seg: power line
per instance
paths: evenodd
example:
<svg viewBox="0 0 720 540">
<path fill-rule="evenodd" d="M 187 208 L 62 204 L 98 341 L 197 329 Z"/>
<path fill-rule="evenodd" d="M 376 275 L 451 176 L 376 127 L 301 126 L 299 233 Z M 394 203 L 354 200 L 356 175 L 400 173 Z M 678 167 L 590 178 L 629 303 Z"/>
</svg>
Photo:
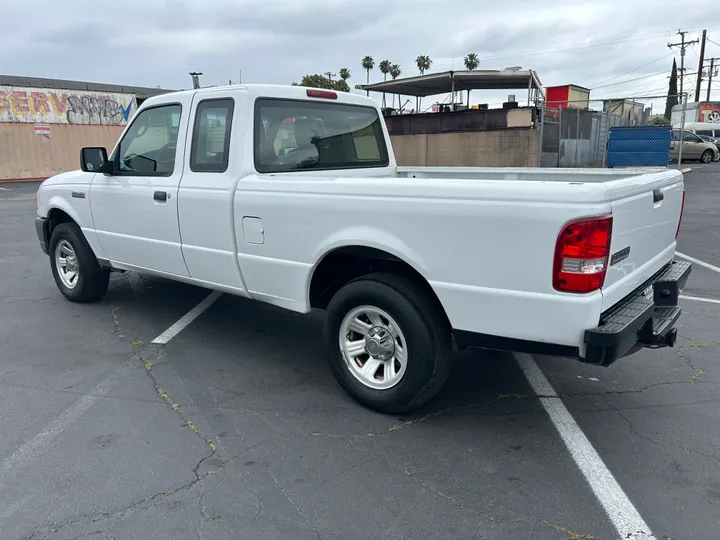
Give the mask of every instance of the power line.
<svg viewBox="0 0 720 540">
<path fill-rule="evenodd" d="M 632 42 L 636 42 L 648 40 L 658 36 L 667 35 L 667 30 L 643 34 L 639 34 L 627 38 L 615 39 L 608 41 L 588 44 L 585 41 L 554 48 L 537 51 L 533 51 L 528 49 L 521 49 L 513 52 L 492 56 L 479 56 L 480 62 L 510 58 L 522 58 L 575 50 L 580 51 L 593 48 L 610 46 Z M 457 58 L 455 57 L 447 61 L 433 63 L 433 69 L 444 68 L 453 69 L 457 62 Z M 395 62 L 403 66 L 415 66 L 415 60 L 406 60 L 407 61 Z M 687 33 L 685 34 L 701 30 L 696 28 L 692 28 L 683 32 Z M 720 29 L 720 26 L 706 28 L 709 30 L 716 29 Z"/>
<path fill-rule="evenodd" d="M 523 58 L 533 56 L 539 56 L 574 50 L 581 51 L 593 48 L 604 47 L 631 42 L 644 41 L 667 33 L 665 31 L 646 33 L 622 39 L 615 39 L 603 42 L 588 44 L 585 41 L 554 48 L 536 51 L 526 49 L 495 56 L 479 56 L 480 62 L 510 58 Z M 446 67 L 452 69 L 455 63 L 455 58 L 448 61 L 433 63 L 433 69 Z M 405 62 L 398 63 L 406 66 L 415 64 L 415 60 Z"/>
<path fill-rule="evenodd" d="M 616 76 L 599 82 L 593 85 L 588 86 L 591 88 L 594 88 L 602 84 L 619 78 L 629 74 L 635 72 L 648 66 L 658 62 L 675 54 L 672 51 L 671 53 L 652 61 L 645 64 L 639 67 Z"/>
<path fill-rule="evenodd" d="M 648 78 L 664 74 L 665 70 L 660 72 L 658 72 L 622 81 L 592 88 L 592 90 L 596 90 L 607 87 L 625 84 L 631 82 Z"/>
</svg>

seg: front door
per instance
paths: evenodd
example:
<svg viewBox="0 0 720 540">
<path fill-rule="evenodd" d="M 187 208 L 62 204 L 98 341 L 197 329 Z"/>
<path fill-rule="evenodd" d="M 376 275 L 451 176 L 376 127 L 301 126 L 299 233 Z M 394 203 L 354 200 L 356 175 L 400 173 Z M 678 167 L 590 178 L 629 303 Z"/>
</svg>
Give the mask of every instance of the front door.
<svg viewBox="0 0 720 540">
<path fill-rule="evenodd" d="M 683 137 L 683 158 L 692 159 L 699 159 L 702 152 L 705 148 L 701 139 L 695 134 L 691 132 L 684 132 Z"/>
<path fill-rule="evenodd" d="M 178 188 L 183 171 L 185 138 L 189 113 L 192 96 L 182 96 L 177 102 L 143 109 L 134 118 L 110 157 L 114 164 L 114 174 L 95 174 L 90 190 L 90 205 L 98 239 L 111 261 L 176 275 L 189 276 L 183 257 L 178 220 Z"/>
</svg>

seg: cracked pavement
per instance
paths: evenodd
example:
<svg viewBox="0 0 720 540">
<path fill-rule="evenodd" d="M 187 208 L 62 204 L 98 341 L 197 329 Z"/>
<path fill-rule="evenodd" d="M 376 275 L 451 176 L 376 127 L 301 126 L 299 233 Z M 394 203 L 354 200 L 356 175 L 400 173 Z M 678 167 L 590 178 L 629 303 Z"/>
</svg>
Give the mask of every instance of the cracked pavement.
<svg viewBox="0 0 720 540">
<path fill-rule="evenodd" d="M 38 248 L 34 230 L 34 200 L 8 200 L 33 197 L 37 185 L 25 184 L 0 192 L 0 405 L 0 526 L 2 540 L 369 539 L 431 538 L 538 539 L 612 539 L 613 529 L 510 354 L 471 351 L 460 354 L 446 389 L 424 409 L 402 417 L 379 415 L 359 407 L 345 395 L 326 368 L 322 351 L 320 314 L 306 317 L 225 295 L 164 348 L 149 343 L 208 294 L 206 290 L 135 274 L 113 274 L 109 293 L 99 304 L 77 305 L 65 301 L 54 286 L 46 258 Z M 560 358 L 536 358 L 553 387 L 642 515 L 660 539 L 714 539 L 720 523 L 720 368 L 720 305 L 684 302 L 677 348 L 641 352 L 605 370 Z M 688 196 L 679 250 L 720 266 L 716 210 L 720 195 L 716 164 L 687 174 Z M 720 275 L 695 267 L 686 293 L 720 299 Z"/>
</svg>

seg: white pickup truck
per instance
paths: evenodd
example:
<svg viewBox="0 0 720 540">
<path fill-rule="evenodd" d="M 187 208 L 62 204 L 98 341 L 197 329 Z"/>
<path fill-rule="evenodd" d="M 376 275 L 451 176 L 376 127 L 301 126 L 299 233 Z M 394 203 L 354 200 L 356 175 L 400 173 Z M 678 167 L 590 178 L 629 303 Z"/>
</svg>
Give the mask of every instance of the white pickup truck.
<svg viewBox="0 0 720 540">
<path fill-rule="evenodd" d="M 429 400 L 446 381 L 455 348 L 476 347 L 564 356 L 604 366 L 643 347 L 671 346 L 675 342 L 679 291 L 688 279 L 690 264 L 673 260 L 684 201 L 683 177 L 676 169 L 653 172 L 596 170 L 397 167 L 378 103 L 358 95 L 298 87 L 247 85 L 182 91 L 147 99 L 136 113 L 108 158 L 105 148 L 83 148 L 80 170 L 49 178 L 39 188 L 36 230 L 59 290 L 71 301 L 94 301 L 106 293 L 110 271 L 138 271 L 238 295 L 306 314 L 314 308 L 326 310 L 325 337 L 330 367 L 340 384 L 358 401 L 381 412 L 407 411 Z"/>
</svg>

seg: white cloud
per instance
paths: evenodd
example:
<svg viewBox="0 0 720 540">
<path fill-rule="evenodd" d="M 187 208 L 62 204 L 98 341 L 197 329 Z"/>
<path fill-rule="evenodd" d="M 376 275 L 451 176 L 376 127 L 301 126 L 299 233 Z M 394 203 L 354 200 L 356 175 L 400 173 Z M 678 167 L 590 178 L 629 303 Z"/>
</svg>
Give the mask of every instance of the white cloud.
<svg viewBox="0 0 720 540">
<path fill-rule="evenodd" d="M 678 9 L 676 0 L 595 1 L 567 0 L 543 4 L 528 0 L 500 3 L 472 0 L 456 0 L 450 4 L 437 0 L 129 0 L 121 4 L 81 0 L 49 3 L 41 0 L 27 0 L 3 6 L 3 71 L 12 74 L 179 88 L 190 86 L 188 71 L 203 71 L 203 84 L 220 84 L 237 79 L 241 69 L 244 82 L 290 83 L 307 74 L 350 68 L 352 85 L 366 81 L 359 60 L 368 53 L 378 61 L 387 58 L 402 65 L 404 75 L 418 74 L 413 61 L 418 54 L 426 54 L 435 60 L 434 71 L 461 67 L 464 55 L 472 50 L 480 55 L 481 68 L 500 69 L 513 64 L 536 70 L 545 85 L 574 83 L 587 86 L 613 77 L 668 54 L 667 39 L 676 40 L 676 27 L 691 29 L 693 39 L 708 22 L 720 19 L 720 4 L 710 3 L 701 9 Z M 597 95 L 630 95 L 664 87 L 668 79 L 663 74 L 597 90 Z M 672 57 L 611 82 L 639 77 L 670 68 Z M 503 100 L 503 94 L 473 96 L 473 101 Z M 720 56 L 720 47 L 708 43 L 707 55 Z M 371 81 L 383 78 L 377 70 L 371 74 Z M 720 27 L 708 28 L 711 35 L 716 31 L 720 43 Z M 686 87 L 694 86 L 694 79 L 687 78 Z M 689 52 L 688 64 L 698 62 Z"/>
</svg>

